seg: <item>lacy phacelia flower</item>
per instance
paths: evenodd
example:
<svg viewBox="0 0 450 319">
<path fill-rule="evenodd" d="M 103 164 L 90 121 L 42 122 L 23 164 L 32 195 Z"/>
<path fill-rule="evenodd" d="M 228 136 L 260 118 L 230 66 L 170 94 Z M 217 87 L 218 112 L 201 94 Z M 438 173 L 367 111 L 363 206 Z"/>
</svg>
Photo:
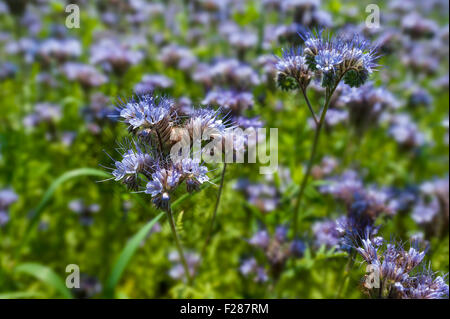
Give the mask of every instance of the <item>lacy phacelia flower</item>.
<svg viewBox="0 0 450 319">
<path fill-rule="evenodd" d="M 135 149 L 128 149 L 123 156 L 121 161 L 115 161 L 115 168 L 112 172 L 113 177 L 117 181 L 121 181 L 126 184 L 128 188 L 133 190 L 137 190 L 139 185 L 138 180 L 138 174 L 148 172 L 154 164 L 155 159 L 150 156 L 149 154 L 142 152 L 137 143 Z"/>
<path fill-rule="evenodd" d="M 35 105 L 34 112 L 28 115 L 23 119 L 23 123 L 25 127 L 29 128 L 34 127 L 42 123 L 55 123 L 61 119 L 61 106 L 49 103 L 39 103 Z"/>
<path fill-rule="evenodd" d="M 38 50 L 38 56 L 44 60 L 44 62 L 49 63 L 53 58 L 59 62 L 63 62 L 73 57 L 77 57 L 81 55 L 82 51 L 81 43 L 76 39 L 64 39 L 50 38 L 42 42 Z"/>
<path fill-rule="evenodd" d="M 74 63 L 66 63 L 63 68 L 64 73 L 68 79 L 73 81 L 77 81 L 85 88 L 97 87 L 103 84 L 107 81 L 107 77 L 101 73 L 94 67 L 90 65 L 78 63 Z"/>
<path fill-rule="evenodd" d="M 134 90 L 137 95 L 141 95 L 148 94 L 152 93 L 155 89 L 167 89 L 173 86 L 173 81 L 169 78 L 163 75 L 157 74 L 146 74 L 148 75 L 144 75 L 142 79 L 139 83 L 135 85 Z"/>
<path fill-rule="evenodd" d="M 276 65 L 277 72 L 277 82 L 278 86 L 284 90 L 292 90 L 297 88 L 306 89 L 310 82 L 312 75 L 307 66 L 305 57 L 302 54 L 301 48 L 292 48 L 289 50 L 283 50 L 282 57 L 278 61 Z"/>
<path fill-rule="evenodd" d="M 120 112 L 120 117 L 124 118 L 125 123 L 129 124 L 133 129 L 144 128 L 150 128 L 162 121 L 165 117 L 170 116 L 172 105 L 172 101 L 164 98 L 157 100 L 152 95 L 145 95 L 143 96 L 132 100 L 124 105 Z"/>
<path fill-rule="evenodd" d="M 260 84 L 259 76 L 251 66 L 245 64 L 238 60 L 234 59 L 221 59 L 211 66 L 209 72 L 211 78 L 214 84 L 225 87 L 226 86 L 240 91 L 252 88 L 254 86 Z"/>
<path fill-rule="evenodd" d="M 246 277 L 250 277 L 253 276 L 254 281 L 258 283 L 263 283 L 268 281 L 268 276 L 266 271 L 264 267 L 259 265 L 258 266 L 257 260 L 253 257 L 252 257 L 242 261 L 241 265 L 239 269 L 241 274 Z"/>
<path fill-rule="evenodd" d="M 190 158 L 184 158 L 181 162 L 176 164 L 179 166 L 187 186 L 187 192 L 191 192 L 198 189 L 199 185 L 209 181 L 209 177 L 207 176 L 208 170 L 206 166 L 202 166 L 197 162 Z"/>
<path fill-rule="evenodd" d="M 434 236 L 444 237 L 448 233 L 449 217 L 449 182 L 448 178 L 436 179 L 422 184 L 420 188 L 420 196 L 412 210 L 412 217 L 415 222 L 424 228 L 426 237 L 427 238 Z"/>
<path fill-rule="evenodd" d="M 336 228 L 340 235 L 340 247 L 345 250 L 349 250 L 360 244 L 361 239 L 368 234 L 370 239 L 377 233 L 378 229 L 375 225 L 376 219 L 382 215 L 390 215 L 393 213 L 388 205 L 389 197 L 383 192 L 373 188 L 364 188 L 362 181 L 354 171 L 346 171 L 340 177 L 329 178 L 330 184 L 321 187 L 320 192 L 331 194 L 337 199 L 343 202 L 347 211 L 347 216 L 342 216 L 336 220 Z"/>
<path fill-rule="evenodd" d="M 273 185 L 262 183 L 252 183 L 245 179 L 241 179 L 234 185 L 234 189 L 241 191 L 246 195 L 246 200 L 251 204 L 255 206 L 264 213 L 268 213 L 275 210 L 278 206 L 280 201 L 281 195 L 277 188 Z"/>
<path fill-rule="evenodd" d="M 418 267 L 422 265 L 425 255 L 424 251 L 419 251 L 415 243 L 407 250 L 403 249 L 404 244 L 385 243 L 381 237 L 371 238 L 367 237 L 361 241 L 361 246 L 356 249 L 368 266 L 372 268 L 373 272 L 365 277 L 364 290 L 371 296 L 377 296 L 382 298 L 421 299 L 433 299 L 448 298 L 448 285 L 445 281 L 446 276 L 436 276 L 431 271 L 426 269 L 417 271 Z"/>
<path fill-rule="evenodd" d="M 340 234 L 337 229 L 337 225 L 336 221 L 332 220 L 323 220 L 325 221 L 315 222 L 312 228 L 314 234 L 315 240 L 314 244 L 318 249 L 322 246 L 326 246 L 327 248 L 338 247 L 340 242 Z"/>
<path fill-rule="evenodd" d="M 400 146 L 406 149 L 410 149 L 415 148 L 422 146 L 426 143 L 425 137 L 423 133 L 419 131 L 417 125 L 411 118 L 408 114 L 401 114 L 392 115 L 388 120 L 390 125 L 388 132 L 395 140 Z"/>
<path fill-rule="evenodd" d="M 235 115 L 240 115 L 246 110 L 252 107 L 254 104 L 253 94 L 249 92 L 241 92 L 230 90 L 213 90 L 215 91 L 210 91 L 202 102 L 202 104 L 216 106 L 214 105 L 218 105 L 222 107 L 223 111 L 227 112 L 229 110 Z"/>
<path fill-rule="evenodd" d="M 142 60 L 144 56 L 142 52 L 133 50 L 127 45 L 118 41 L 117 39 L 109 39 L 105 38 L 91 47 L 91 55 L 90 62 L 93 64 L 100 64 L 107 72 L 112 71 L 119 75 L 121 75 L 128 70 L 129 67 L 138 63 Z"/>
<path fill-rule="evenodd" d="M 392 111 L 397 109 L 401 106 L 399 102 L 392 93 L 385 88 L 381 87 L 375 87 L 373 82 L 368 82 L 358 88 L 350 88 L 345 85 L 342 86 L 340 94 L 336 101 L 336 106 L 342 108 L 348 109 L 350 123 L 356 128 L 357 132 L 362 134 L 364 131 L 378 123 L 385 111 Z"/>
<path fill-rule="evenodd" d="M 178 186 L 180 182 L 182 177 L 182 173 L 178 169 L 174 167 L 164 168 L 157 169 L 151 176 L 152 179 L 147 183 L 145 193 L 150 194 L 153 199 L 153 203 L 157 206 L 163 208 L 167 208 L 170 193 Z"/>
<path fill-rule="evenodd" d="M 160 53 L 159 58 L 164 65 L 182 70 L 183 71 L 187 71 L 193 68 L 197 63 L 197 58 L 193 54 L 188 48 L 180 47 L 176 45 L 170 45 L 163 48 Z"/>
<path fill-rule="evenodd" d="M 184 182 L 189 193 L 198 190 L 201 184 L 209 182 L 208 169 L 205 165 L 200 165 L 201 155 L 195 150 L 195 145 L 200 144 L 201 148 L 205 144 L 216 140 L 220 142 L 213 151 L 222 154 L 224 141 L 233 136 L 229 121 L 226 117 L 221 117 L 220 110 L 204 109 L 189 109 L 187 113 L 182 116 L 176 114 L 177 107 L 173 101 L 167 98 L 150 95 L 144 95 L 133 99 L 118 109 L 120 113 L 119 117 L 123 118 L 125 123 L 129 124 L 129 132 L 133 134 L 135 138 L 134 142 L 123 145 L 120 149 L 123 155 L 121 160 L 115 162 L 115 167 L 112 172 L 113 178 L 125 184 L 130 189 L 135 191 L 144 188 L 144 192 L 151 195 L 154 204 L 160 208 L 167 210 L 172 193 Z M 174 150 L 173 146 L 181 146 L 179 150 Z"/>
<path fill-rule="evenodd" d="M 321 32 L 315 33 L 307 32 L 301 35 L 304 41 L 304 51 L 306 63 L 312 71 L 319 70 L 322 74 L 322 87 L 335 88 L 342 78 L 345 83 L 352 87 L 358 87 L 365 83 L 369 76 L 377 66 L 376 61 L 378 58 L 377 53 L 377 49 L 370 46 L 368 41 L 362 40 L 356 35 L 351 39 L 340 37 L 329 39 L 324 38 Z"/>
</svg>

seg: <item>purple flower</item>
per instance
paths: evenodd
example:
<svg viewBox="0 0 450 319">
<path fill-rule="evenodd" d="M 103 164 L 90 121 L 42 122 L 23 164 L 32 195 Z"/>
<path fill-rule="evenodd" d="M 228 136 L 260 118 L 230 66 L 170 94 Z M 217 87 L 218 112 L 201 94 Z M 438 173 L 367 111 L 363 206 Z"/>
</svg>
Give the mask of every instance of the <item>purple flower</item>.
<svg viewBox="0 0 450 319">
<path fill-rule="evenodd" d="M 100 73 L 97 69 L 90 65 L 78 63 L 71 62 L 64 65 L 63 70 L 68 79 L 78 81 L 83 87 L 87 88 L 96 87 L 106 83 L 107 77 Z"/>
<path fill-rule="evenodd" d="M 270 238 L 268 232 L 265 230 L 261 230 L 254 234 L 253 237 L 250 238 L 248 242 L 252 245 L 258 247 L 262 248 L 266 248 L 269 244 Z"/>
<path fill-rule="evenodd" d="M 231 90 L 216 90 L 214 91 L 210 91 L 202 102 L 202 104 L 209 105 L 216 105 L 221 107 L 225 111 L 230 110 L 234 114 L 238 115 L 250 108 L 254 105 L 253 93 L 247 92 L 239 92 Z"/>
<path fill-rule="evenodd" d="M 306 89 L 311 79 L 312 75 L 306 63 L 306 59 L 303 55 L 303 51 L 300 47 L 296 48 L 293 47 L 288 50 L 283 49 L 282 53 L 282 57 L 278 59 L 276 66 L 275 66 L 278 72 L 277 75 L 277 83 L 281 88 L 285 90 L 289 90 L 296 89 L 300 85 L 301 89 Z"/>
<path fill-rule="evenodd" d="M 23 119 L 23 123 L 25 127 L 34 127 L 44 122 L 49 123 L 53 123 L 58 121 L 61 117 L 61 109 L 59 105 L 48 103 L 39 103 L 35 105 L 34 112 L 28 115 Z"/>
<path fill-rule="evenodd" d="M 318 248 L 324 245 L 327 247 L 335 247 L 339 245 L 340 239 L 340 234 L 337 229 L 337 225 L 335 221 L 331 220 L 324 220 L 326 221 L 317 222 L 313 224 L 313 231 L 315 239 L 315 244 Z"/>
<path fill-rule="evenodd" d="M 181 173 L 187 185 L 187 190 L 190 192 L 197 190 L 199 185 L 209 181 L 209 177 L 207 176 L 208 170 L 206 166 L 201 166 L 198 162 L 193 160 L 190 158 L 184 158 L 181 162 Z"/>
<path fill-rule="evenodd" d="M 138 189 L 138 173 L 144 173 L 148 170 L 154 166 L 155 160 L 152 156 L 141 149 L 137 143 L 134 143 L 134 148 L 128 148 L 123 155 L 121 161 L 115 161 L 115 168 L 112 172 L 115 181 L 121 181 L 126 184 L 129 189 L 136 190 Z"/>
<path fill-rule="evenodd" d="M 253 257 L 243 261 L 240 267 L 240 272 L 245 276 L 247 276 L 255 271 L 257 267 L 257 262 L 255 258 Z"/>
<path fill-rule="evenodd" d="M 169 88 L 173 86 L 173 81 L 169 78 L 163 75 L 157 74 L 146 74 L 148 75 L 144 75 L 142 79 L 134 88 L 135 93 L 139 95 L 147 94 L 151 93 L 156 89 L 165 89 Z"/>
<path fill-rule="evenodd" d="M 135 65 L 141 61 L 144 56 L 142 52 L 133 50 L 125 42 L 120 42 L 116 39 L 103 38 L 102 40 L 91 47 L 91 55 L 90 62 L 93 64 L 98 64 L 103 66 L 106 71 L 113 71 L 120 75 L 127 71 L 129 67 Z"/>
<path fill-rule="evenodd" d="M 156 197 L 163 194 L 163 192 L 169 192 L 174 189 L 178 185 L 180 181 L 180 177 L 182 176 L 180 172 L 174 168 L 170 169 L 165 169 L 163 168 L 159 170 L 152 174 L 152 180 L 147 183 L 146 190 L 145 192 L 153 197 Z"/>
<path fill-rule="evenodd" d="M 124 118 L 124 122 L 130 125 L 133 129 L 151 127 L 158 124 L 161 121 L 167 117 L 171 116 L 173 105 L 173 101 L 162 97 L 156 97 L 149 95 L 144 95 L 130 101 L 123 105 L 120 111 L 120 117 Z"/>
<path fill-rule="evenodd" d="M 81 55 L 82 51 L 81 43 L 76 39 L 72 39 L 68 38 L 66 39 L 50 38 L 43 41 L 40 46 L 37 53 L 45 62 L 49 62 L 51 59 L 55 59 L 60 62 L 66 61 L 71 58 L 77 57 Z"/>
<path fill-rule="evenodd" d="M 176 45 L 170 45 L 163 48 L 158 58 L 167 66 L 173 67 L 181 70 L 186 71 L 193 69 L 197 63 L 197 59 L 188 48 L 180 47 Z"/>
<path fill-rule="evenodd" d="M 180 260 L 178 252 L 174 251 L 169 254 L 169 260 L 173 263 L 173 267 L 169 271 L 169 276 L 174 279 L 179 280 L 186 280 L 185 270 Z M 197 253 L 191 252 L 186 252 L 184 255 L 191 276 L 193 276 L 197 265 L 200 261 L 200 257 Z"/>
<path fill-rule="evenodd" d="M 424 135 L 420 132 L 416 124 L 412 120 L 408 114 L 397 114 L 391 117 L 390 122 L 389 134 L 402 146 L 409 148 L 419 147 L 425 144 L 426 140 Z"/>
</svg>

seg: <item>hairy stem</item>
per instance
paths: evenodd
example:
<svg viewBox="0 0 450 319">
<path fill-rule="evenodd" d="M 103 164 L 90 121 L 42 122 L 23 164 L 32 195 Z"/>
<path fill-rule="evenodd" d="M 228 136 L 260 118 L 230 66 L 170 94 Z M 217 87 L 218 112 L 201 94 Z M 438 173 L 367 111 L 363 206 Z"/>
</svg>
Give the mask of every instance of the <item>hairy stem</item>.
<svg viewBox="0 0 450 319">
<path fill-rule="evenodd" d="M 179 256 L 180 256 L 180 260 L 184 268 L 184 269 L 188 283 L 191 283 L 191 279 L 192 280 L 188 265 L 185 258 L 183 251 L 176 229 L 174 221 L 171 207 L 169 202 L 169 204 L 166 213 L 168 218 L 172 233 L 175 241 Z"/>
</svg>

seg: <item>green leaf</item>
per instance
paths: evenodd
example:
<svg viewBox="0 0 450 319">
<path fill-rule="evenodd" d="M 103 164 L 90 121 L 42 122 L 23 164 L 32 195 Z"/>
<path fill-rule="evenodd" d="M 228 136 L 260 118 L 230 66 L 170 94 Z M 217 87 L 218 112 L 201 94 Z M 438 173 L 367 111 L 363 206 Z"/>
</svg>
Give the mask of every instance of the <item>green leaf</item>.
<svg viewBox="0 0 450 319">
<path fill-rule="evenodd" d="M 21 248 L 26 244 L 30 237 L 33 231 L 37 226 L 40 218 L 44 209 L 47 205 L 52 197 L 57 188 L 65 182 L 71 179 L 82 176 L 91 176 L 106 177 L 110 177 L 110 175 L 104 171 L 96 169 L 90 168 L 79 168 L 67 172 L 62 175 L 55 180 L 50 186 L 47 190 L 39 203 L 33 211 L 30 223 L 29 223 L 18 250 L 20 253 Z"/>
<path fill-rule="evenodd" d="M 0 293 L 0 299 L 19 299 L 23 298 L 27 299 L 36 297 L 40 297 L 44 295 L 43 294 L 39 292 L 28 292 L 24 291 L 22 292 L 8 292 Z"/>
<path fill-rule="evenodd" d="M 26 263 L 18 265 L 15 269 L 15 272 L 27 274 L 33 276 L 58 292 L 65 298 L 73 298 L 71 292 L 66 286 L 64 282 L 59 275 L 55 273 L 52 269 L 46 266 L 36 263 Z"/>
<path fill-rule="evenodd" d="M 113 298 L 115 288 L 121 277 L 126 267 L 142 241 L 144 240 L 148 233 L 159 219 L 165 214 L 162 212 L 150 221 L 135 234 L 128 242 L 122 251 L 117 260 L 107 280 L 105 288 L 105 298 Z"/>
</svg>

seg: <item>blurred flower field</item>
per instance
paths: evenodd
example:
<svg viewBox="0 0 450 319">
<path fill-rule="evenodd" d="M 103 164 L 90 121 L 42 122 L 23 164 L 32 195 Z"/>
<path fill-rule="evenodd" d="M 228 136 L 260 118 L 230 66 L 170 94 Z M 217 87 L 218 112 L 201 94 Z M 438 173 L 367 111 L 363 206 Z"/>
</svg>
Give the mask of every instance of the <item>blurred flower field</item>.
<svg viewBox="0 0 450 319">
<path fill-rule="evenodd" d="M 321 0 L 132 0 L 67 1 L 59 0 L 0 0 L 0 298 L 430 298 L 448 298 L 449 244 L 449 5 L 448 1 L 391 0 L 387 1 Z M 234 129 L 277 129 L 276 151 L 277 165 L 274 174 L 261 174 L 262 163 L 200 163 L 186 157 L 178 161 L 168 156 L 175 143 L 198 132 L 213 132 L 207 142 L 219 142 L 212 153 L 221 154 L 231 140 L 233 159 L 252 148 L 252 141 L 232 134 Z M 68 287 L 67 281 L 74 268 L 80 271 L 80 286 Z M 196 152 L 189 143 L 189 155 Z"/>
</svg>

